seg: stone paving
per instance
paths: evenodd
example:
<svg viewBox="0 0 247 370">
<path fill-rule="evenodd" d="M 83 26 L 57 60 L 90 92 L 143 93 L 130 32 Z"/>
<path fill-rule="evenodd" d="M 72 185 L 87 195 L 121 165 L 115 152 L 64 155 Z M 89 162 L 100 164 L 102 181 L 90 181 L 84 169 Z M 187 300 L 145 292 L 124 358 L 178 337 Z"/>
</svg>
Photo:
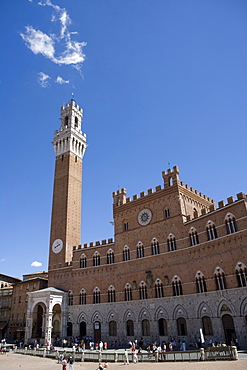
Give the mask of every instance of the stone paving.
<svg viewBox="0 0 247 370">
<path fill-rule="evenodd" d="M 109 363 L 108 370 L 123 370 L 127 368 L 126 370 L 150 370 L 150 365 L 153 370 L 195 370 L 193 369 L 202 370 L 233 370 L 237 369 L 242 370 L 247 370 L 247 359 L 241 359 L 236 361 L 224 361 L 190 362 L 175 362 L 141 363 L 126 365 L 122 363 Z M 17 354 L 12 353 L 8 353 L 0 356 L 0 369 L 5 370 L 62 370 L 62 365 L 57 363 L 57 360 Z M 74 365 L 74 370 L 97 370 L 97 363 L 87 362 L 82 363 L 76 362 Z M 67 364 L 67 370 L 69 370 L 69 366 Z"/>
</svg>

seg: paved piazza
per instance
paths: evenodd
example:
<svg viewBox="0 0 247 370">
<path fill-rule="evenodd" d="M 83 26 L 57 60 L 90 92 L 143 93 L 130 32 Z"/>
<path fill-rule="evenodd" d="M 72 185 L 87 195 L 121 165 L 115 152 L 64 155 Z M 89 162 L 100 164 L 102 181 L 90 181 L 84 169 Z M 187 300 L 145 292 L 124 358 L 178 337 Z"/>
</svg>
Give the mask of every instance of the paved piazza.
<svg viewBox="0 0 247 370">
<path fill-rule="evenodd" d="M 162 362 L 158 363 L 142 363 L 126 365 L 122 363 L 109 363 L 108 370 L 120 370 L 126 367 L 134 370 L 150 370 L 150 364 L 154 370 L 184 370 L 188 369 L 207 370 L 229 370 L 240 369 L 247 370 L 247 359 L 241 359 L 236 361 L 191 362 L 176 363 L 170 362 L 166 363 Z M 61 370 L 62 368 L 61 364 L 58 364 L 56 360 L 25 355 L 11 353 L 4 355 L 0 355 L 0 369 L 9 370 Z M 97 370 L 97 363 L 88 362 L 82 363 L 74 363 L 74 370 Z M 69 366 L 67 364 L 67 370 L 69 370 Z"/>
</svg>

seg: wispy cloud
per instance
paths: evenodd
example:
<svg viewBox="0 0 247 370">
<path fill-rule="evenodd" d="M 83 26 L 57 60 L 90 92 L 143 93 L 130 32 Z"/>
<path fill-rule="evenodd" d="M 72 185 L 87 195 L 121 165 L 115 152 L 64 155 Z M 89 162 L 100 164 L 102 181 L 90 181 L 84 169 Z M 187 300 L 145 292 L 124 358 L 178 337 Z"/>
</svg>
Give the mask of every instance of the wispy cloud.
<svg viewBox="0 0 247 370">
<path fill-rule="evenodd" d="M 30 25 L 25 27 L 25 32 L 21 33 L 20 34 L 26 45 L 34 54 L 40 54 L 49 59 L 54 63 L 60 65 L 70 65 L 76 68 L 81 74 L 82 65 L 85 59 L 85 55 L 83 51 L 83 47 L 86 46 L 86 42 L 79 42 L 73 39 L 74 35 L 78 34 L 76 31 L 70 32 L 68 28 L 72 22 L 66 9 L 54 4 L 49 0 L 47 0 L 37 3 L 41 6 L 47 6 L 52 7 L 53 11 L 51 22 L 60 22 L 60 30 L 59 34 L 48 34 Z"/>
<path fill-rule="evenodd" d="M 58 76 L 55 82 L 59 84 L 67 84 L 71 81 L 67 80 L 64 80 L 62 77 Z"/>
<path fill-rule="evenodd" d="M 38 267 L 42 266 L 42 263 L 37 261 L 35 261 L 31 263 L 31 266 L 34 267 Z"/>
<path fill-rule="evenodd" d="M 41 87 L 45 88 L 50 86 L 49 80 L 52 78 L 48 75 L 42 72 L 39 72 L 38 75 L 38 81 Z"/>
<path fill-rule="evenodd" d="M 6 260 L 4 259 L 0 259 L 0 262 L 4 262 Z"/>
</svg>

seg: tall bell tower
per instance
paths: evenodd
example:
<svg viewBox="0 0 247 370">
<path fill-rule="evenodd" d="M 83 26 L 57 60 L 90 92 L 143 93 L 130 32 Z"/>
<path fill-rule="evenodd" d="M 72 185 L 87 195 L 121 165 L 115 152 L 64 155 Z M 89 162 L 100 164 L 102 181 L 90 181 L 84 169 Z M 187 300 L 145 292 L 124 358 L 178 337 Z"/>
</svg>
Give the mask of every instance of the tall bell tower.
<svg viewBox="0 0 247 370">
<path fill-rule="evenodd" d="M 61 122 L 60 129 L 54 132 L 54 136 L 53 145 L 56 157 L 53 196 L 51 224 L 50 239 L 49 262 L 48 271 L 64 266 L 65 262 L 70 262 L 72 258 L 72 252 L 73 246 L 80 244 L 81 222 L 82 176 L 82 162 L 86 147 L 86 135 L 82 131 L 82 123 L 83 111 L 76 103 L 73 98 L 69 103 L 62 107 L 60 113 L 60 118 Z"/>
</svg>

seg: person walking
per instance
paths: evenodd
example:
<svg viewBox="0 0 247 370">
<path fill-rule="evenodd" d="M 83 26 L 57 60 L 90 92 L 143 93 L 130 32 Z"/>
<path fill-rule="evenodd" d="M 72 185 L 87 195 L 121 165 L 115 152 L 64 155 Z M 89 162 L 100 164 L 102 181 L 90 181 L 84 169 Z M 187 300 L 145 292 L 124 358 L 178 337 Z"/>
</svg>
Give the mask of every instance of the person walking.
<svg viewBox="0 0 247 370">
<path fill-rule="evenodd" d="M 69 370 L 74 370 L 74 365 L 73 367 L 74 359 L 72 357 L 71 355 L 69 359 L 68 358 Z"/>
<path fill-rule="evenodd" d="M 124 365 L 127 365 L 125 364 L 129 365 L 128 353 L 127 349 L 125 349 L 124 354 Z"/>
<path fill-rule="evenodd" d="M 62 366 L 62 370 L 66 370 L 67 366 L 67 363 L 65 359 L 64 358 L 61 362 Z"/>
</svg>

